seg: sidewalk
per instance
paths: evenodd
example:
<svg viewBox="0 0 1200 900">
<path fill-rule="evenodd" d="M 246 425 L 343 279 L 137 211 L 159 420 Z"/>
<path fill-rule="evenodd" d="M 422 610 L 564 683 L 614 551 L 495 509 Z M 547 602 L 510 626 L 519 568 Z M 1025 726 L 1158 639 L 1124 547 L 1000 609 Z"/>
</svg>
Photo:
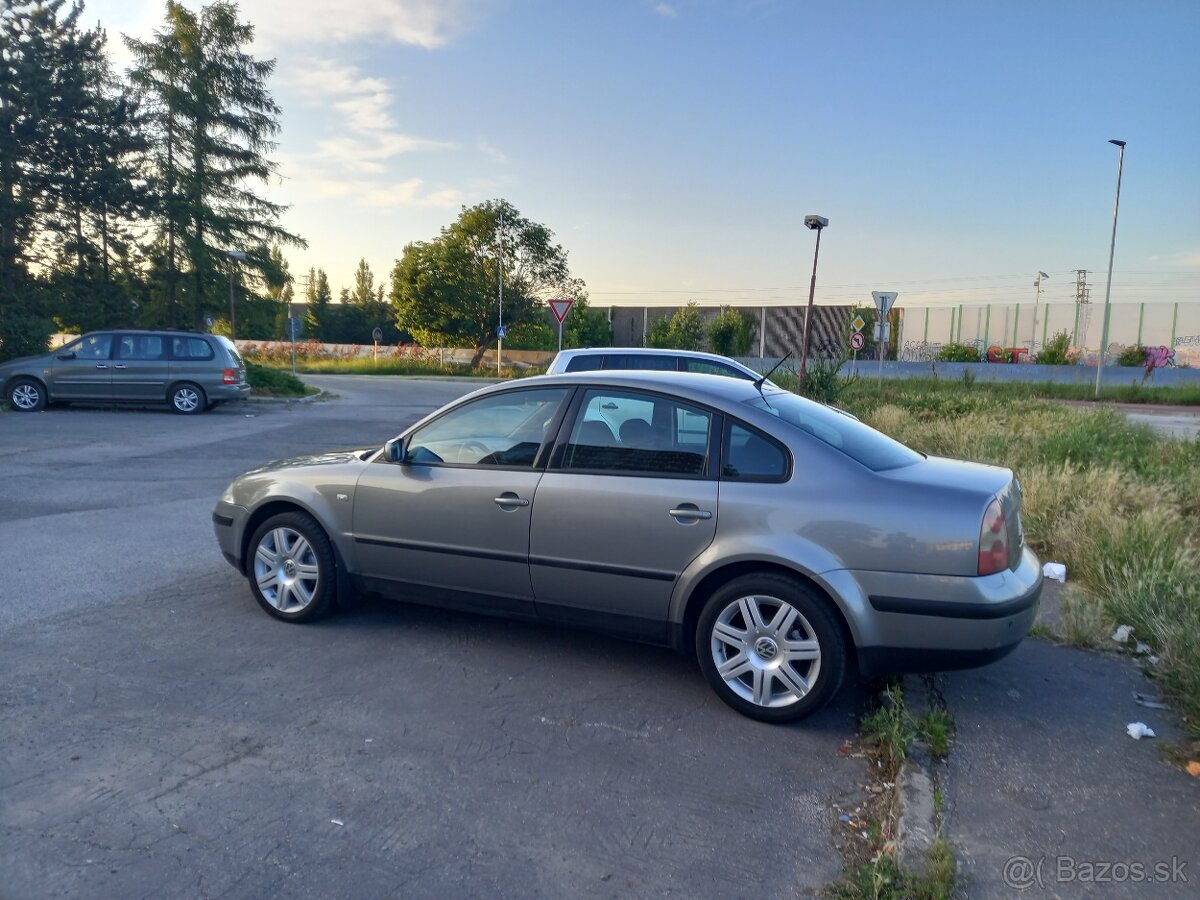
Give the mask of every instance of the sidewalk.
<svg viewBox="0 0 1200 900">
<path fill-rule="evenodd" d="M 1142 676 L 1131 660 L 1059 646 L 1029 638 L 1010 657 L 982 669 L 946 674 L 942 692 L 956 723 L 957 736 L 944 771 L 945 833 L 958 852 L 962 895 L 972 898 L 1043 897 L 1200 897 L 1200 781 L 1161 760 L 1162 744 L 1182 740 L 1174 712 L 1136 705 L 1132 693 L 1156 695 L 1156 686 Z M 1132 740 L 1126 733 L 1127 724 L 1142 721 L 1157 733 L 1156 739 Z"/>
</svg>

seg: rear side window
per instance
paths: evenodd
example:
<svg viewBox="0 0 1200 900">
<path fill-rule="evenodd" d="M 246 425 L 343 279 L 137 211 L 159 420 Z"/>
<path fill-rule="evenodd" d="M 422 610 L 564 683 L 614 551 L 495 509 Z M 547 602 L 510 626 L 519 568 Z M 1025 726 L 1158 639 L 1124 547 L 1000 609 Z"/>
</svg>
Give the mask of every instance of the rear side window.
<svg viewBox="0 0 1200 900">
<path fill-rule="evenodd" d="M 614 354 L 605 357 L 604 369 L 621 370 L 670 371 L 676 371 L 678 367 L 678 358 L 673 356 L 650 354 L 639 355 L 629 354 Z"/>
<path fill-rule="evenodd" d="M 730 423 L 725 430 L 722 454 L 722 480 L 764 481 L 784 481 L 788 473 L 788 457 L 786 451 L 777 443 L 756 430 L 736 423 Z"/>
<path fill-rule="evenodd" d="M 604 359 L 603 355 L 597 354 L 575 356 L 570 359 L 565 370 L 567 373 L 599 370 L 603 367 Z"/>
<path fill-rule="evenodd" d="M 211 345 L 202 338 L 197 337 L 175 336 L 171 338 L 171 357 L 176 360 L 197 361 L 213 360 L 215 354 Z"/>
<path fill-rule="evenodd" d="M 684 358 L 682 361 L 684 370 L 688 372 L 718 375 L 739 378 L 746 380 L 752 380 L 749 375 L 731 366 L 709 360 Z"/>
<path fill-rule="evenodd" d="M 235 344 L 230 339 L 223 336 L 217 336 L 217 340 L 230 356 L 237 366 L 244 366 L 244 361 L 239 352 Z"/>
<path fill-rule="evenodd" d="M 585 394 L 564 453 L 562 467 L 567 470 L 668 477 L 703 477 L 707 471 L 709 437 L 712 426 L 712 413 L 665 396 L 623 391 L 592 389 Z"/>
<path fill-rule="evenodd" d="M 155 335 L 122 335 L 118 341 L 117 350 L 117 358 L 127 360 L 161 360 L 165 358 L 165 345 L 163 337 Z"/>
</svg>

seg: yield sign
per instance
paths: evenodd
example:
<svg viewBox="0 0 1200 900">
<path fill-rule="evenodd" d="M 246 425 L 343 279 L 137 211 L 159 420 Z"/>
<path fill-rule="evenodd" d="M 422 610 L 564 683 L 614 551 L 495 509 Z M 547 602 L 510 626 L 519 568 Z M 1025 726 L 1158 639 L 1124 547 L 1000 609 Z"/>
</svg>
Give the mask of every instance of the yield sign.
<svg viewBox="0 0 1200 900">
<path fill-rule="evenodd" d="M 887 315 L 895 301 L 897 296 L 896 292 L 873 291 L 872 295 L 876 305 L 881 315 Z"/>
<path fill-rule="evenodd" d="M 563 323 L 573 304 L 573 299 L 553 299 L 548 302 L 554 315 L 559 324 Z"/>
</svg>

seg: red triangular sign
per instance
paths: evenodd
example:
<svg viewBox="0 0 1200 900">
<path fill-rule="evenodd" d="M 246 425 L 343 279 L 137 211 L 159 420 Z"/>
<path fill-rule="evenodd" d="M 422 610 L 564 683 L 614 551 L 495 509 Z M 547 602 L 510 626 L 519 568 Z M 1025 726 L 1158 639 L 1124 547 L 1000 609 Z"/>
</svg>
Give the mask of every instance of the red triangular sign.
<svg viewBox="0 0 1200 900">
<path fill-rule="evenodd" d="M 548 302 L 556 319 L 560 324 L 563 323 L 573 304 L 573 299 L 553 299 Z"/>
</svg>

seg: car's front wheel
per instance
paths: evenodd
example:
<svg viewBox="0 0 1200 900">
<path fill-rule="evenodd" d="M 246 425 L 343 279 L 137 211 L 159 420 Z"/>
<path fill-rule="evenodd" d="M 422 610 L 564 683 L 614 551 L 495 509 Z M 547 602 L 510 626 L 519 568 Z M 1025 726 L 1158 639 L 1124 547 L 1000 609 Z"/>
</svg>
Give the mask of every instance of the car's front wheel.
<svg viewBox="0 0 1200 900">
<path fill-rule="evenodd" d="M 821 709 L 837 692 L 846 673 L 847 644 L 826 600 L 796 580 L 772 573 L 741 576 L 720 588 L 707 600 L 697 623 L 696 648 L 700 666 L 717 695 L 732 708 L 754 719 L 776 723 L 794 721 Z"/>
<path fill-rule="evenodd" d="M 312 621 L 326 614 L 333 607 L 337 589 L 334 551 L 325 532 L 311 516 L 302 512 L 288 512 L 273 516 L 260 525 L 252 537 L 250 545 L 251 557 L 248 574 L 253 594 L 259 603 L 269 614 L 285 621 L 298 622 Z"/>
<path fill-rule="evenodd" d="M 45 408 L 47 401 L 45 389 L 40 383 L 32 379 L 22 378 L 14 381 L 9 387 L 7 393 L 7 399 L 11 407 L 15 410 L 25 412 L 38 411 Z"/>
<path fill-rule="evenodd" d="M 205 395 L 202 389 L 196 385 L 189 383 L 184 383 L 172 388 L 169 398 L 172 408 L 175 412 L 186 415 L 201 413 L 206 407 L 207 403 Z"/>
</svg>

